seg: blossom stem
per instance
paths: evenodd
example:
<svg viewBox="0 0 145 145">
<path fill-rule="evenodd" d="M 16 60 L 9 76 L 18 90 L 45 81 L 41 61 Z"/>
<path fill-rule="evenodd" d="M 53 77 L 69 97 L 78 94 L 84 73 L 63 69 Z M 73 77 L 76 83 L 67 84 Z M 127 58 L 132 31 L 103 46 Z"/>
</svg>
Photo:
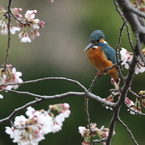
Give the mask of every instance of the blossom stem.
<svg viewBox="0 0 145 145">
<path fill-rule="evenodd" d="M 139 145 L 138 144 L 135 138 L 130 130 L 126 124 L 119 118 L 118 117 L 118 122 L 124 126 L 122 127 L 126 127 L 125 128 L 129 134 L 131 138 L 135 145 Z"/>
<path fill-rule="evenodd" d="M 92 134 L 91 126 L 90 123 L 91 125 L 90 120 L 90 116 L 89 112 L 88 108 L 89 110 L 88 103 L 89 99 L 87 95 L 86 94 L 84 104 L 85 108 L 86 118 L 91 134 Z M 93 80 L 88 90 L 90 92 L 91 92 L 93 88 L 98 77 L 97 75 L 96 75 Z"/>
<path fill-rule="evenodd" d="M 8 65 L 8 60 L 10 45 L 11 40 L 10 29 L 11 17 L 10 12 L 11 10 L 10 9 L 12 2 L 12 0 L 9 0 L 7 8 L 8 8 L 7 14 L 8 18 L 8 22 L 7 26 L 8 32 L 8 38 L 7 42 L 8 40 L 6 51 L 6 53 L 4 65 L 4 71 L 6 68 L 7 63 Z"/>
</svg>

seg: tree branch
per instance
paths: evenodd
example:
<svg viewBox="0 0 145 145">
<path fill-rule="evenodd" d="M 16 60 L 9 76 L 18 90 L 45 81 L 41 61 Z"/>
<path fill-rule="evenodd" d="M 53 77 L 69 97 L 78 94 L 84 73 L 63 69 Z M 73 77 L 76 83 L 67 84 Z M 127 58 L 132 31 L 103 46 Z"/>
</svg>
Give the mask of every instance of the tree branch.
<svg viewBox="0 0 145 145">
<path fill-rule="evenodd" d="M 1 85 L 0 86 L 0 87 L 12 85 L 20 85 L 34 83 L 47 80 L 62 80 L 74 83 L 81 87 L 85 92 L 89 90 L 85 89 L 87 88 L 85 87 L 79 82 L 75 80 L 63 77 L 44 77 L 46 78 L 42 78 L 33 80 L 26 81 L 19 83 L 9 83 Z"/>
<path fill-rule="evenodd" d="M 126 19 L 127 19 L 131 26 L 134 34 L 138 32 L 139 34 L 140 39 L 141 43 L 144 43 L 145 45 L 145 23 L 142 22 L 144 21 L 140 18 L 142 17 L 145 18 L 145 14 L 144 14 L 141 12 L 140 12 L 132 6 L 129 0 L 117 0 L 117 1 L 123 12 L 123 15 L 124 13 Z M 139 17 L 140 15 L 141 17 Z"/>
<path fill-rule="evenodd" d="M 8 10 L 6 14 L 8 18 L 7 28 L 8 32 L 8 37 L 7 44 L 6 53 L 4 65 L 4 71 L 6 68 L 7 63 L 8 65 L 8 59 L 10 46 L 11 40 L 10 28 L 11 22 L 11 17 L 10 13 L 11 9 L 10 9 L 12 2 L 12 0 L 9 0 L 8 7 L 7 5 Z"/>
<path fill-rule="evenodd" d="M 120 108 L 116 109 L 114 109 L 114 111 L 112 119 L 110 123 L 109 132 L 108 137 L 106 139 L 106 145 L 110 145 L 112 137 L 113 137 L 113 132 L 115 129 L 115 125 L 120 112 Z"/>
<path fill-rule="evenodd" d="M 25 105 L 14 110 L 9 116 L 5 118 L 0 120 L 0 123 L 3 123 L 10 120 L 19 112 L 23 110 L 32 105 L 33 105 L 43 102 L 45 100 L 60 99 L 72 96 L 83 97 L 86 95 L 91 98 L 96 100 L 105 105 L 110 107 L 114 107 L 114 103 L 111 103 L 106 101 L 100 97 L 93 94 L 87 91 L 88 92 L 68 92 L 64 93 L 51 96 L 41 95 L 36 94 L 28 92 L 19 91 L 13 90 L 8 90 L 6 91 L 11 92 L 21 94 L 32 96 L 36 98 L 39 98 L 35 100 L 31 102 L 30 102 Z"/>
<path fill-rule="evenodd" d="M 44 100 L 42 99 L 37 99 L 28 103 L 23 106 L 20 107 L 16 109 L 7 117 L 3 119 L 0 119 L 0 124 L 6 122 L 6 121 L 10 121 L 17 113 L 23 110 L 32 105 L 40 103 Z"/>
<path fill-rule="evenodd" d="M 103 138 L 99 140 L 93 140 L 93 144 L 91 145 L 96 145 L 94 144 L 104 142 L 106 141 L 106 138 Z"/>
<path fill-rule="evenodd" d="M 133 134 L 126 124 L 119 118 L 118 117 L 118 122 L 124 126 L 122 127 L 126 127 L 125 128 L 129 134 L 130 136 L 130 137 L 135 145 L 139 145 L 136 140 L 134 136 L 133 135 Z"/>
</svg>

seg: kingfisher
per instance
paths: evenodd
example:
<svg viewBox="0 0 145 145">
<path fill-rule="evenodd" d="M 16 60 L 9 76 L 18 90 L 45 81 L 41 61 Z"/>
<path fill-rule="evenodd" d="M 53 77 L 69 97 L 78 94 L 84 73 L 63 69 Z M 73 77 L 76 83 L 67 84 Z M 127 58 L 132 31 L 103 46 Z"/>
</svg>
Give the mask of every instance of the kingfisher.
<svg viewBox="0 0 145 145">
<path fill-rule="evenodd" d="M 89 41 L 89 42 L 88 46 L 83 50 L 88 52 L 87 53 L 89 59 L 91 63 L 99 72 L 97 74 L 99 75 L 100 72 L 103 72 L 104 74 L 108 74 L 113 78 L 115 82 L 118 82 L 119 80 L 118 75 L 117 68 L 112 66 L 117 63 L 116 58 L 116 51 L 105 41 L 105 37 L 104 33 L 100 30 L 94 30 L 90 36 Z M 107 69 L 108 67 L 113 67 L 110 69 Z"/>
</svg>

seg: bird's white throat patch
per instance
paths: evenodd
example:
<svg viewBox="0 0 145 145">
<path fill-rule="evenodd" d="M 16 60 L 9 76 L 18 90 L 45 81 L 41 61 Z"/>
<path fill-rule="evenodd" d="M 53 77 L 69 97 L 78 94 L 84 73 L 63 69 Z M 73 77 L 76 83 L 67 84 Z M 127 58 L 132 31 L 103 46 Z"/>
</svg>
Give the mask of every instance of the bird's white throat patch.
<svg viewBox="0 0 145 145">
<path fill-rule="evenodd" d="M 91 48 L 97 49 L 98 47 L 99 46 L 94 46 Z"/>
</svg>

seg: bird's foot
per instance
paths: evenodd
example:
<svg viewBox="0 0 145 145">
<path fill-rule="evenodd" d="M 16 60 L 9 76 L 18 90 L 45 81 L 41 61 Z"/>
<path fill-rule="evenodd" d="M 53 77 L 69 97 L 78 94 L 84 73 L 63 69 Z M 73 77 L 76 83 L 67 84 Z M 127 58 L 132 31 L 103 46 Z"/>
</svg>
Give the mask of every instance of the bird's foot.
<svg viewBox="0 0 145 145">
<path fill-rule="evenodd" d="M 101 72 L 106 73 L 107 71 L 107 69 L 103 69 L 103 71 Z"/>
<path fill-rule="evenodd" d="M 120 79 L 119 77 L 117 80 L 116 78 L 116 83 L 119 84 L 121 80 Z"/>
<path fill-rule="evenodd" d="M 103 73 L 99 71 L 96 75 L 97 77 L 101 77 L 102 74 Z"/>
</svg>

